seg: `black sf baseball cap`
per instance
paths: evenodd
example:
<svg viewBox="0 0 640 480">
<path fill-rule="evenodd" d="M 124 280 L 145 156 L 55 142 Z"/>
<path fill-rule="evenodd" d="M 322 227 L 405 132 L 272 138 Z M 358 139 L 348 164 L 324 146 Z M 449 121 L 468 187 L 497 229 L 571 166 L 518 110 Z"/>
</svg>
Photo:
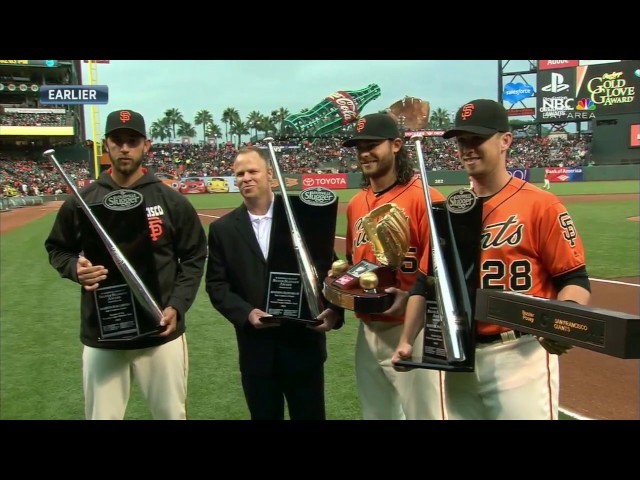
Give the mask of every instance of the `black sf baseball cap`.
<svg viewBox="0 0 640 480">
<path fill-rule="evenodd" d="M 146 131 L 144 118 L 141 114 L 131 110 L 118 110 L 110 113 L 108 116 L 106 122 L 105 136 L 107 136 L 114 131 L 120 129 L 129 129 L 134 131 L 146 138 Z"/>
<path fill-rule="evenodd" d="M 342 146 L 349 147 L 355 146 L 356 142 L 363 140 L 380 140 L 402 138 L 399 131 L 396 121 L 390 116 L 384 113 L 375 113 L 364 116 L 356 121 L 356 134 L 344 142 Z"/>
<path fill-rule="evenodd" d="M 507 111 L 502 104 L 493 100 L 485 99 L 477 99 L 463 105 L 457 112 L 455 120 L 455 126 L 444 133 L 443 138 L 448 139 L 456 136 L 462 133 L 469 133 L 481 136 L 490 136 L 498 132 L 509 132 L 510 130 Z"/>
</svg>

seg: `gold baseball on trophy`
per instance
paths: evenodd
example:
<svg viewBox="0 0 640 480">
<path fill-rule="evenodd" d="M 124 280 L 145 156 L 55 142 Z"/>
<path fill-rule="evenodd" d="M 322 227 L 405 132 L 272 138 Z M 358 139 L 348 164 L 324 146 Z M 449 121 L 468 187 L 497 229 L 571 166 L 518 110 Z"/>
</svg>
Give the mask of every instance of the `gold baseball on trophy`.
<svg viewBox="0 0 640 480">
<path fill-rule="evenodd" d="M 343 274 L 348 270 L 349 266 L 348 262 L 345 260 L 341 259 L 333 262 L 331 268 L 332 272 L 332 276 L 337 277 Z"/>
<path fill-rule="evenodd" d="M 373 272 L 365 272 L 360 276 L 359 281 L 360 285 L 365 291 L 372 290 L 376 288 L 379 282 L 378 276 Z"/>
</svg>

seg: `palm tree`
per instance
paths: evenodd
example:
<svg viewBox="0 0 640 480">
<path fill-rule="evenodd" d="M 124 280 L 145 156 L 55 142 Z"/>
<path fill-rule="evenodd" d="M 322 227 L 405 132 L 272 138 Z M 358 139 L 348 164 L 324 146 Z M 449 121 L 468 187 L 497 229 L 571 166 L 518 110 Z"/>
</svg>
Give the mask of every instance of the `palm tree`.
<svg viewBox="0 0 640 480">
<path fill-rule="evenodd" d="M 236 144 L 236 148 L 239 148 L 241 141 L 242 134 L 243 135 L 251 134 L 249 130 L 248 125 L 239 120 L 231 124 L 230 132 L 232 135 L 235 134 L 238 136 L 238 143 Z"/>
<path fill-rule="evenodd" d="M 197 133 L 196 134 L 196 129 L 188 122 L 184 122 L 179 125 L 177 133 L 180 136 L 185 137 L 183 136 L 190 137 L 195 137 Z"/>
<path fill-rule="evenodd" d="M 206 134 L 207 128 L 209 124 L 213 123 L 213 117 L 211 113 L 207 110 L 201 110 L 196 113 L 194 120 L 194 125 L 202 125 L 203 131 L 203 145 L 206 141 Z"/>
<path fill-rule="evenodd" d="M 166 122 L 166 118 L 153 122 L 150 127 L 149 133 L 152 139 L 159 138 L 162 142 L 166 139 L 171 139 L 171 132 L 170 125 Z"/>
<path fill-rule="evenodd" d="M 264 132 L 266 136 L 271 135 L 275 135 L 276 130 L 276 126 L 270 118 L 266 116 L 261 116 L 257 126 L 257 131 Z"/>
<path fill-rule="evenodd" d="M 240 118 L 238 110 L 232 107 L 227 107 L 223 112 L 221 120 L 225 125 L 225 138 L 227 142 L 229 139 L 228 132 L 229 130 L 228 125 L 240 120 Z"/>
<path fill-rule="evenodd" d="M 429 127 L 435 129 L 446 129 L 451 125 L 450 118 L 450 114 L 446 109 L 442 108 L 438 108 L 433 111 L 429 120 Z"/>
<path fill-rule="evenodd" d="M 184 120 L 182 113 L 176 108 L 172 108 L 166 110 L 164 114 L 168 121 L 171 126 L 172 134 L 173 132 L 173 138 L 177 137 L 176 136 L 176 125 L 181 124 Z"/>
<path fill-rule="evenodd" d="M 258 125 L 262 116 L 259 111 L 253 111 L 247 116 L 246 123 L 249 127 L 254 129 L 254 133 L 257 141 L 257 135 Z"/>
<path fill-rule="evenodd" d="M 215 137 L 216 139 L 216 147 L 217 145 L 217 139 L 221 137 L 222 137 L 221 132 L 219 125 L 216 124 L 212 122 L 212 123 L 208 124 L 208 125 L 205 131 L 205 140 L 207 136 L 208 137 Z"/>
<path fill-rule="evenodd" d="M 283 128 L 283 124 L 284 120 L 288 117 L 290 113 L 289 110 L 281 106 L 279 110 L 275 110 L 271 112 L 271 119 L 274 124 L 279 126 L 278 129 L 279 132 L 282 132 Z"/>
</svg>

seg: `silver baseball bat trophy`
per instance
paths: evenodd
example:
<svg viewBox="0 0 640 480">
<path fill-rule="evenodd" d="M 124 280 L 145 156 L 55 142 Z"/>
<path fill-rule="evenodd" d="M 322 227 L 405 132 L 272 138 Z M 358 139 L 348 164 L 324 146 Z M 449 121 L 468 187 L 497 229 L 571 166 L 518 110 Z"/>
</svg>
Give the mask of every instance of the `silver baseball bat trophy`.
<svg viewBox="0 0 640 480">
<path fill-rule="evenodd" d="M 312 319 L 315 321 L 320 314 L 324 311 L 323 303 L 323 299 L 318 282 L 318 277 L 317 272 L 295 218 L 293 210 L 285 186 L 285 181 L 279 167 L 276 157 L 273 145 L 273 138 L 268 137 L 263 140 L 268 144 L 273 169 L 276 175 L 281 191 L 286 215 L 290 229 L 296 259 L 301 277 L 304 293 L 307 299 Z"/>
<path fill-rule="evenodd" d="M 430 330 L 428 321 L 425 325 L 425 349 L 422 362 L 403 360 L 396 365 L 408 368 L 422 368 L 453 371 L 472 371 L 474 354 L 468 352 L 470 345 L 468 334 L 472 322 L 468 296 L 464 282 L 464 275 L 457 255 L 455 241 L 451 227 L 444 233 L 449 236 L 445 243 L 449 246 L 449 262 L 447 262 L 434 212 L 434 208 L 429 189 L 428 177 L 421 147 L 422 135 L 414 135 L 410 138 L 415 144 L 426 205 L 426 213 L 430 228 L 431 264 L 435 294 L 435 311 L 426 311 L 439 317 L 439 332 L 432 336 L 438 340 L 429 339 Z M 433 346 L 432 351 L 441 350 L 443 346 L 446 358 L 441 361 L 429 362 L 426 353 L 429 349 L 429 344 Z M 453 284 L 450 271 L 455 274 L 456 285 Z M 460 296 L 466 297 L 464 301 L 458 302 Z M 444 343 L 441 345 L 434 345 L 434 343 Z"/>
<path fill-rule="evenodd" d="M 54 156 L 55 150 L 51 149 L 45 151 L 43 155 L 49 159 L 62 177 L 64 181 L 71 190 L 73 195 L 78 202 L 81 208 L 101 239 L 116 266 L 139 303 L 150 315 L 159 327 L 163 315 L 162 311 L 137 273 L 123 254 L 120 249 L 110 237 L 91 209 L 82 197 L 71 179 L 69 178 L 60 164 Z"/>
</svg>

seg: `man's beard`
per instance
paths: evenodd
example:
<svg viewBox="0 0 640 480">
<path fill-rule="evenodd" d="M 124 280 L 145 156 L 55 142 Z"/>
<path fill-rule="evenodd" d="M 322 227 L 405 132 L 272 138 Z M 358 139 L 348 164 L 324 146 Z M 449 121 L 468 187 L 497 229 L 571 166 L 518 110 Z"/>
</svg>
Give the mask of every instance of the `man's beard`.
<svg viewBox="0 0 640 480">
<path fill-rule="evenodd" d="M 374 172 L 368 173 L 362 170 L 364 176 L 368 179 L 375 179 L 380 178 L 385 176 L 394 168 L 393 157 L 390 159 L 379 159 L 377 162 L 377 167 Z"/>
<path fill-rule="evenodd" d="M 115 159 L 111 156 L 111 161 L 113 169 L 121 175 L 125 176 L 129 176 L 138 171 L 142 163 L 143 158 L 142 155 L 138 159 L 133 156 L 129 156 L 130 161 L 124 161 L 124 163 L 122 159 Z"/>
</svg>

